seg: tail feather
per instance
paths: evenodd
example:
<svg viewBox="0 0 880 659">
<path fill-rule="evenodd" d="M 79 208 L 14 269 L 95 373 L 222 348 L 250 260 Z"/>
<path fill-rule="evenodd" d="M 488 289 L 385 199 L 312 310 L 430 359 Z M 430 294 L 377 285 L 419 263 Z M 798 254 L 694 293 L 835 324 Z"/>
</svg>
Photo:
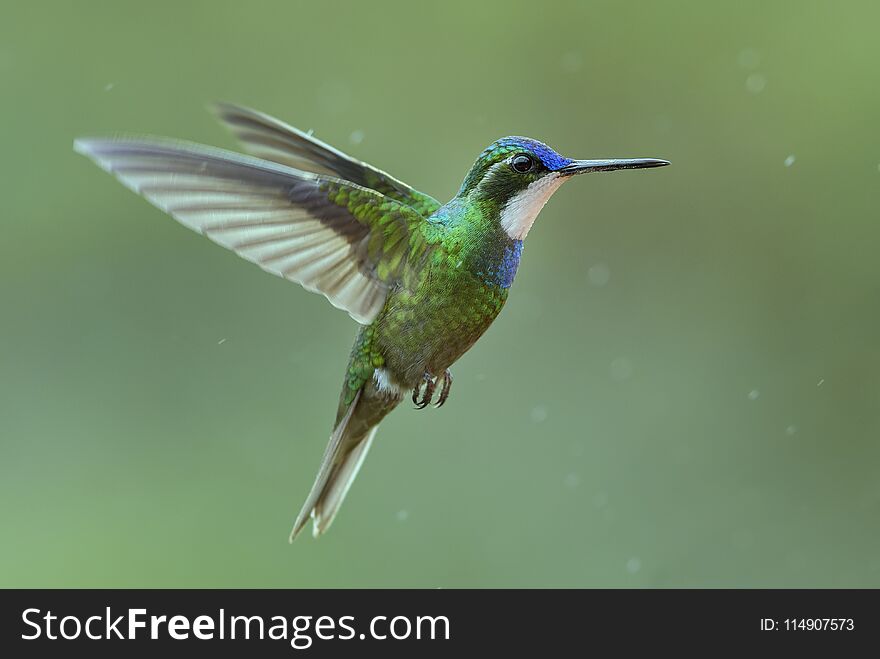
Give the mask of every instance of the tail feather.
<svg viewBox="0 0 880 659">
<path fill-rule="evenodd" d="M 366 437 L 356 445 L 336 468 L 329 479 L 322 494 L 316 503 L 312 513 L 313 523 L 313 536 L 317 537 L 325 532 L 331 525 L 351 485 L 356 477 L 374 439 L 378 426 L 371 429 Z"/>
<path fill-rule="evenodd" d="M 291 543 L 311 518 L 313 522 L 313 535 L 317 537 L 329 528 L 351 485 L 358 472 L 375 435 L 376 427 L 371 428 L 365 435 L 351 436 L 349 425 L 362 394 L 360 389 L 334 429 L 324 453 L 319 470 L 311 490 L 296 519 L 289 537 Z"/>
</svg>

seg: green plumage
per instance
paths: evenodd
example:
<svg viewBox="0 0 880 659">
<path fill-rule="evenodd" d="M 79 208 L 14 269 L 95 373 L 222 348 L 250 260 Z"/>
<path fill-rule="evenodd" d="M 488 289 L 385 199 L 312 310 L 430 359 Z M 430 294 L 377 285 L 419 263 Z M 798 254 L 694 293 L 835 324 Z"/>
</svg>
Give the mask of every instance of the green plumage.
<svg viewBox="0 0 880 659">
<path fill-rule="evenodd" d="M 347 401 L 352 399 L 356 390 L 372 377 L 374 368 L 384 368 L 401 389 L 413 389 L 422 382 L 424 374 L 440 375 L 471 347 L 499 313 L 507 298 L 508 290 L 497 285 L 484 283 L 470 268 L 472 262 L 461 245 L 441 244 L 430 251 L 424 263 L 406 262 L 401 284 L 389 293 L 386 303 L 376 320 L 359 333 L 349 371 Z M 478 243 L 468 246 L 475 250 Z"/>
<path fill-rule="evenodd" d="M 503 308 L 519 262 L 522 241 L 545 201 L 564 180 L 578 172 L 667 165 L 658 160 L 571 161 L 539 142 L 525 138 L 503 138 L 481 153 L 455 198 L 444 205 L 395 178 L 263 113 L 222 103 L 214 110 L 255 158 L 199 145 L 155 139 L 77 140 L 75 148 L 177 220 L 271 272 L 320 293 L 361 323 L 345 375 L 335 422 L 315 483 L 294 525 L 291 540 L 312 517 L 316 536 L 329 528 L 373 440 L 378 424 L 410 392 L 419 409 L 428 405 L 439 385 L 438 408 L 446 401 L 453 380 L 448 368 L 478 340 Z"/>
</svg>

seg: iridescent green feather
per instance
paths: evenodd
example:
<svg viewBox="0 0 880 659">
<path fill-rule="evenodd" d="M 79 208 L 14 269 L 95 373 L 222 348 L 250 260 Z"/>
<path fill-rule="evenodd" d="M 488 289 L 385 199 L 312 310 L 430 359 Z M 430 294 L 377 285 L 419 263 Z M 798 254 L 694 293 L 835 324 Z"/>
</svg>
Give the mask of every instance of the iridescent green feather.
<svg viewBox="0 0 880 659">
<path fill-rule="evenodd" d="M 319 140 L 313 136 L 264 113 L 248 108 L 226 103 L 218 103 L 212 107 L 218 117 L 236 136 L 251 154 L 306 171 L 329 174 L 376 191 L 391 199 L 407 205 L 426 218 L 438 210 L 442 206 L 435 198 L 414 189 L 387 173 L 352 157 Z"/>
</svg>

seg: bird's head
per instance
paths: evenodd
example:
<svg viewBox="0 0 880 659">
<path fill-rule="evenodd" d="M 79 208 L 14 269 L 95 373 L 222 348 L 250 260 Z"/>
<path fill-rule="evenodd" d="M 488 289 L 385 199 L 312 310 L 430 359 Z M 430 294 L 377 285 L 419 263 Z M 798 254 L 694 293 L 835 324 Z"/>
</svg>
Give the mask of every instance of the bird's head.
<svg viewBox="0 0 880 659">
<path fill-rule="evenodd" d="M 511 239 L 523 240 L 543 206 L 561 184 L 574 175 L 589 172 L 668 166 L 668 161 L 648 158 L 634 159 L 574 160 L 564 157 L 542 142 L 524 137 L 506 137 L 496 141 L 482 152 L 466 177 L 459 192 L 459 197 L 464 197 L 496 214 L 502 227 Z"/>
</svg>

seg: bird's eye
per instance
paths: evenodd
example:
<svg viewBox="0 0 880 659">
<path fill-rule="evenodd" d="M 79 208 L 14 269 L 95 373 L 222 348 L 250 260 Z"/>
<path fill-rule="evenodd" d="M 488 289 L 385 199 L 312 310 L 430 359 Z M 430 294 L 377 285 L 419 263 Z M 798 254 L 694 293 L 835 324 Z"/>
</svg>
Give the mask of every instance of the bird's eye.
<svg viewBox="0 0 880 659">
<path fill-rule="evenodd" d="M 534 165 L 534 160 L 529 156 L 524 154 L 520 154 L 513 157 L 511 161 L 511 167 L 517 172 L 522 173 L 526 173 L 533 169 Z"/>
</svg>

